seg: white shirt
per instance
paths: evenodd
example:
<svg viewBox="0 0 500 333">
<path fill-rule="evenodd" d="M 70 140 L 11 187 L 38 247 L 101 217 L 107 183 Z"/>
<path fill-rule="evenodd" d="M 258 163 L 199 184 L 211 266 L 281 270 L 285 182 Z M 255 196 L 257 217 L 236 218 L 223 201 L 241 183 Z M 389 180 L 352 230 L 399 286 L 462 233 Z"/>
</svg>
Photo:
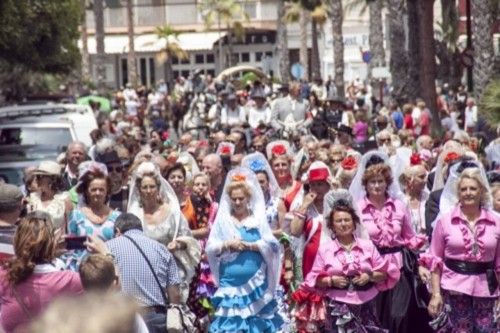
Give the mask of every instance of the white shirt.
<svg viewBox="0 0 500 333">
<path fill-rule="evenodd" d="M 257 109 L 256 107 L 252 107 L 248 109 L 248 122 L 250 126 L 254 129 L 258 127 L 261 122 L 265 124 L 270 124 L 271 118 L 271 110 L 268 106 L 262 109 Z"/>
<path fill-rule="evenodd" d="M 475 106 L 465 108 L 465 114 L 464 129 L 466 129 L 470 127 L 475 127 L 477 122 L 477 113 L 478 113 L 476 104 Z"/>
<path fill-rule="evenodd" d="M 237 124 L 244 123 L 246 119 L 245 110 L 239 106 L 238 106 L 233 110 L 230 109 L 226 106 L 224 106 L 221 111 L 221 124 L 224 125 L 232 126 Z"/>
</svg>

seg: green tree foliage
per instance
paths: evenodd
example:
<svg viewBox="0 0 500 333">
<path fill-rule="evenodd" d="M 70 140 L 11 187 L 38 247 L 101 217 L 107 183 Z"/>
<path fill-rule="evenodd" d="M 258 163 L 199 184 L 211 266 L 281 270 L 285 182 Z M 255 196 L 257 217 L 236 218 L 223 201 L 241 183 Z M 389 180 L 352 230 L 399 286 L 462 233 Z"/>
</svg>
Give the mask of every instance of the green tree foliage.
<svg viewBox="0 0 500 333">
<path fill-rule="evenodd" d="M 77 67 L 80 61 L 80 56 L 77 44 L 79 36 L 78 25 L 80 21 L 80 6 L 78 0 L 1 0 L 0 5 L 0 61 L 9 66 L 21 67 L 28 71 L 67 74 Z"/>
</svg>

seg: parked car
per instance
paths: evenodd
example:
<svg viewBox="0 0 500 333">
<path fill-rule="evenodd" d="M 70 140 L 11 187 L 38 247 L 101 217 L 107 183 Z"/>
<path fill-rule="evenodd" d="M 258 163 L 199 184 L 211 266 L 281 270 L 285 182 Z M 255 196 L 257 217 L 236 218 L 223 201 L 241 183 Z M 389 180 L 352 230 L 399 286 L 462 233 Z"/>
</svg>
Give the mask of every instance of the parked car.
<svg viewBox="0 0 500 333">
<path fill-rule="evenodd" d="M 0 181 L 20 186 L 23 184 L 23 172 L 26 167 L 32 166 L 36 166 L 43 160 L 55 160 L 60 153 L 64 152 L 63 147 L 57 148 L 53 146 L 41 145 L 22 145 L 13 144 L 9 145 L 0 145 Z"/>
<path fill-rule="evenodd" d="M 89 135 L 92 130 L 97 129 L 97 123 L 93 111 L 89 106 L 72 104 L 60 104 L 44 103 L 46 104 L 22 105 L 17 105 L 4 107 L 0 108 L 0 123 L 3 128 L 31 128 L 31 130 L 26 130 L 26 133 L 35 133 L 34 128 L 38 128 L 36 135 L 39 144 L 51 144 L 50 138 L 59 136 L 62 127 L 68 128 L 68 125 L 74 129 L 70 130 L 71 136 L 71 141 L 75 140 L 83 142 L 89 147 L 93 144 Z M 16 139 L 22 143 L 12 142 L 14 144 L 24 144 L 23 130 L 20 137 Z M 58 141 L 65 144 L 70 142 L 66 142 Z M 33 127 L 36 123 L 38 127 Z"/>
</svg>

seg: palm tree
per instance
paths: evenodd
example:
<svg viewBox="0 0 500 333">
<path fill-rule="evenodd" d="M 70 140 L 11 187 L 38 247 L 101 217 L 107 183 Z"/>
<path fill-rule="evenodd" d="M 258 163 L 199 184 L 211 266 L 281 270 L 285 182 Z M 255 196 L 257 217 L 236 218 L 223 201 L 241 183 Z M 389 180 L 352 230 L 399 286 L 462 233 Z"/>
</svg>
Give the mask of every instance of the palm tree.
<svg viewBox="0 0 500 333">
<path fill-rule="evenodd" d="M 369 7 L 369 17 L 370 21 L 369 40 L 369 45 L 372 56 L 371 60 L 369 64 L 369 73 L 371 77 L 371 72 L 374 67 L 383 67 L 386 65 L 384 43 L 383 25 L 382 14 L 383 4 L 383 0 L 371 0 L 368 5 Z"/>
<path fill-rule="evenodd" d="M 343 15 L 342 0 L 329 0 L 327 3 L 327 12 L 332 24 L 333 47 L 334 51 L 334 82 L 336 87 L 337 93 L 339 97 L 343 98 L 345 97 L 344 78 L 344 50 L 342 26 L 343 22 Z"/>
<path fill-rule="evenodd" d="M 431 110 L 432 116 L 432 129 L 433 133 L 439 133 L 441 127 L 437 105 L 436 87 L 435 83 L 436 77 L 436 69 L 434 33 L 433 23 L 434 15 L 434 0 L 419 0 L 418 4 L 419 8 L 419 34 L 421 50 L 426 50 L 420 53 L 420 86 L 421 96 L 425 102 L 427 107 Z"/>
<path fill-rule="evenodd" d="M 496 10 L 493 5 L 498 6 L 497 2 L 489 0 L 475 0 L 471 2 L 471 12 L 473 19 L 472 28 L 474 51 L 474 60 L 473 73 L 475 97 L 480 99 L 486 86 L 491 79 L 493 71 L 495 55 L 494 54 L 492 29 L 493 19 L 497 17 L 492 14 L 496 12 Z"/>
<path fill-rule="evenodd" d="M 80 0 L 81 10 L 81 22 L 80 24 L 81 28 L 82 50 L 82 65 L 81 70 L 82 80 L 87 83 L 90 79 L 90 65 L 88 47 L 88 35 L 87 28 L 86 15 L 87 5 L 86 0 Z"/>
<path fill-rule="evenodd" d="M 214 23 L 217 22 L 218 31 L 221 32 L 223 23 L 228 33 L 227 39 L 228 43 L 228 51 L 229 55 L 224 56 L 222 49 L 222 38 L 219 38 L 218 44 L 219 58 L 219 69 L 223 70 L 227 65 L 231 66 L 233 60 L 232 57 L 232 34 L 238 39 L 243 39 L 245 32 L 242 22 L 247 22 L 249 19 L 248 15 L 243 8 L 242 5 L 234 0 L 203 0 L 199 5 L 199 10 L 207 29 L 211 29 Z"/>
<path fill-rule="evenodd" d="M 350 0 L 345 7 L 346 12 L 347 11 L 359 10 L 359 14 L 362 15 L 369 9 L 369 34 L 368 38 L 369 42 L 369 48 L 372 56 L 368 66 L 368 77 L 371 78 L 372 69 L 375 67 L 381 67 L 386 66 L 386 58 L 384 44 L 382 10 L 385 4 L 386 0 Z"/>
<path fill-rule="evenodd" d="M 104 39 L 105 35 L 104 26 L 104 0 L 94 0 L 93 7 L 94 14 L 95 20 L 95 28 L 96 50 L 96 66 L 97 82 L 97 86 L 99 93 L 104 93 L 105 87 L 105 68 L 104 64 L 105 58 L 105 48 Z"/>
<path fill-rule="evenodd" d="M 129 48 L 127 56 L 128 80 L 134 87 L 137 86 L 137 73 L 134 40 L 134 17 L 133 4 L 133 0 L 127 0 L 126 6 L 127 8 L 127 16 L 128 34 L 128 38 Z"/>
<path fill-rule="evenodd" d="M 441 22 L 438 24 L 440 29 L 436 33 L 436 55 L 439 59 L 439 63 L 437 75 L 439 79 L 449 84 L 452 89 L 456 89 L 460 85 L 463 69 L 460 62 L 460 53 L 457 46 L 459 35 L 459 20 L 456 0 L 441 0 Z"/>
<path fill-rule="evenodd" d="M 483 92 L 480 102 L 479 107 L 480 114 L 482 115 L 489 126 L 494 129 L 498 128 L 500 125 L 500 76 L 496 76 L 498 77 L 492 79 Z"/>
<path fill-rule="evenodd" d="M 408 55 L 405 48 L 406 41 L 404 29 L 404 2 L 400 0 L 388 0 L 388 15 L 389 27 L 390 63 L 389 63 L 393 87 L 392 96 L 395 100 L 401 103 L 407 102 L 408 98 L 407 92 L 408 80 L 407 72 L 408 66 Z"/>
<path fill-rule="evenodd" d="M 165 80 L 169 87 L 173 87 L 173 82 L 174 80 L 172 66 L 172 58 L 176 58 L 180 60 L 184 60 L 189 57 L 188 53 L 184 50 L 182 48 L 179 43 L 177 38 L 179 34 L 173 27 L 167 24 L 163 26 L 155 28 L 155 33 L 160 40 L 164 40 L 165 46 L 157 55 L 156 59 L 159 64 L 164 64 L 165 72 Z"/>
<path fill-rule="evenodd" d="M 311 57 L 311 77 L 314 79 L 321 78 L 321 74 L 320 59 L 318 43 L 319 33 L 319 27 L 321 30 L 327 19 L 327 10 L 326 5 L 322 3 L 316 6 L 315 6 L 311 13 L 311 36 L 312 40 Z"/>
<path fill-rule="evenodd" d="M 307 10 L 304 9 L 299 2 L 293 1 L 288 3 L 285 14 L 284 18 L 287 23 L 299 23 L 299 62 L 303 66 L 304 70 L 303 78 L 309 78 L 308 63 L 307 28 L 308 24 Z"/>
<path fill-rule="evenodd" d="M 420 87 L 420 51 L 421 53 L 419 26 L 420 16 L 418 8 L 418 2 L 421 0 L 407 0 L 408 30 L 408 55 L 407 64 L 408 72 L 407 83 L 405 87 L 406 96 L 410 99 L 414 99 L 421 96 Z"/>
<path fill-rule="evenodd" d="M 285 0 L 278 0 L 278 7 L 277 11 L 278 15 L 277 20 L 277 35 L 275 53 L 276 56 L 279 61 L 279 75 L 278 75 L 282 82 L 288 82 L 290 78 L 289 70 L 290 68 L 289 54 L 288 49 L 287 26 L 285 20 L 285 13 L 286 11 Z"/>
</svg>

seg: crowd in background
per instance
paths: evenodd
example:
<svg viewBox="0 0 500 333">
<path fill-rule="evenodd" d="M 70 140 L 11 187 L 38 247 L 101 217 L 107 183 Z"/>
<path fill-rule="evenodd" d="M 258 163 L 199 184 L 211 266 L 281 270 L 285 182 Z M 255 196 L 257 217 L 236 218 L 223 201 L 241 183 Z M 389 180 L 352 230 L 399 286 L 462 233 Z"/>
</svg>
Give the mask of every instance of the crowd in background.
<svg viewBox="0 0 500 333">
<path fill-rule="evenodd" d="M 99 127 L 90 133 L 92 147 L 74 141 L 56 161 L 42 161 L 37 167 L 26 169 L 23 188 L 0 184 L 0 319 L 4 332 L 164 332 L 184 322 L 186 332 L 498 332 L 500 259 L 500 133 L 483 125 L 474 101 L 461 86 L 455 91 L 446 86 L 439 88 L 436 113 L 431 112 L 423 100 L 399 102 L 386 97 L 382 99 L 358 78 L 348 85 L 344 99 L 339 97 L 331 80 L 283 84 L 279 88 L 259 80 L 241 83 L 195 75 L 189 79 L 179 77 L 171 88 L 161 81 L 154 89 L 126 87 L 113 95 L 111 113 L 101 111 L 99 103 L 91 102 Z M 433 135 L 431 125 L 436 114 L 440 116 L 441 134 Z"/>
</svg>

